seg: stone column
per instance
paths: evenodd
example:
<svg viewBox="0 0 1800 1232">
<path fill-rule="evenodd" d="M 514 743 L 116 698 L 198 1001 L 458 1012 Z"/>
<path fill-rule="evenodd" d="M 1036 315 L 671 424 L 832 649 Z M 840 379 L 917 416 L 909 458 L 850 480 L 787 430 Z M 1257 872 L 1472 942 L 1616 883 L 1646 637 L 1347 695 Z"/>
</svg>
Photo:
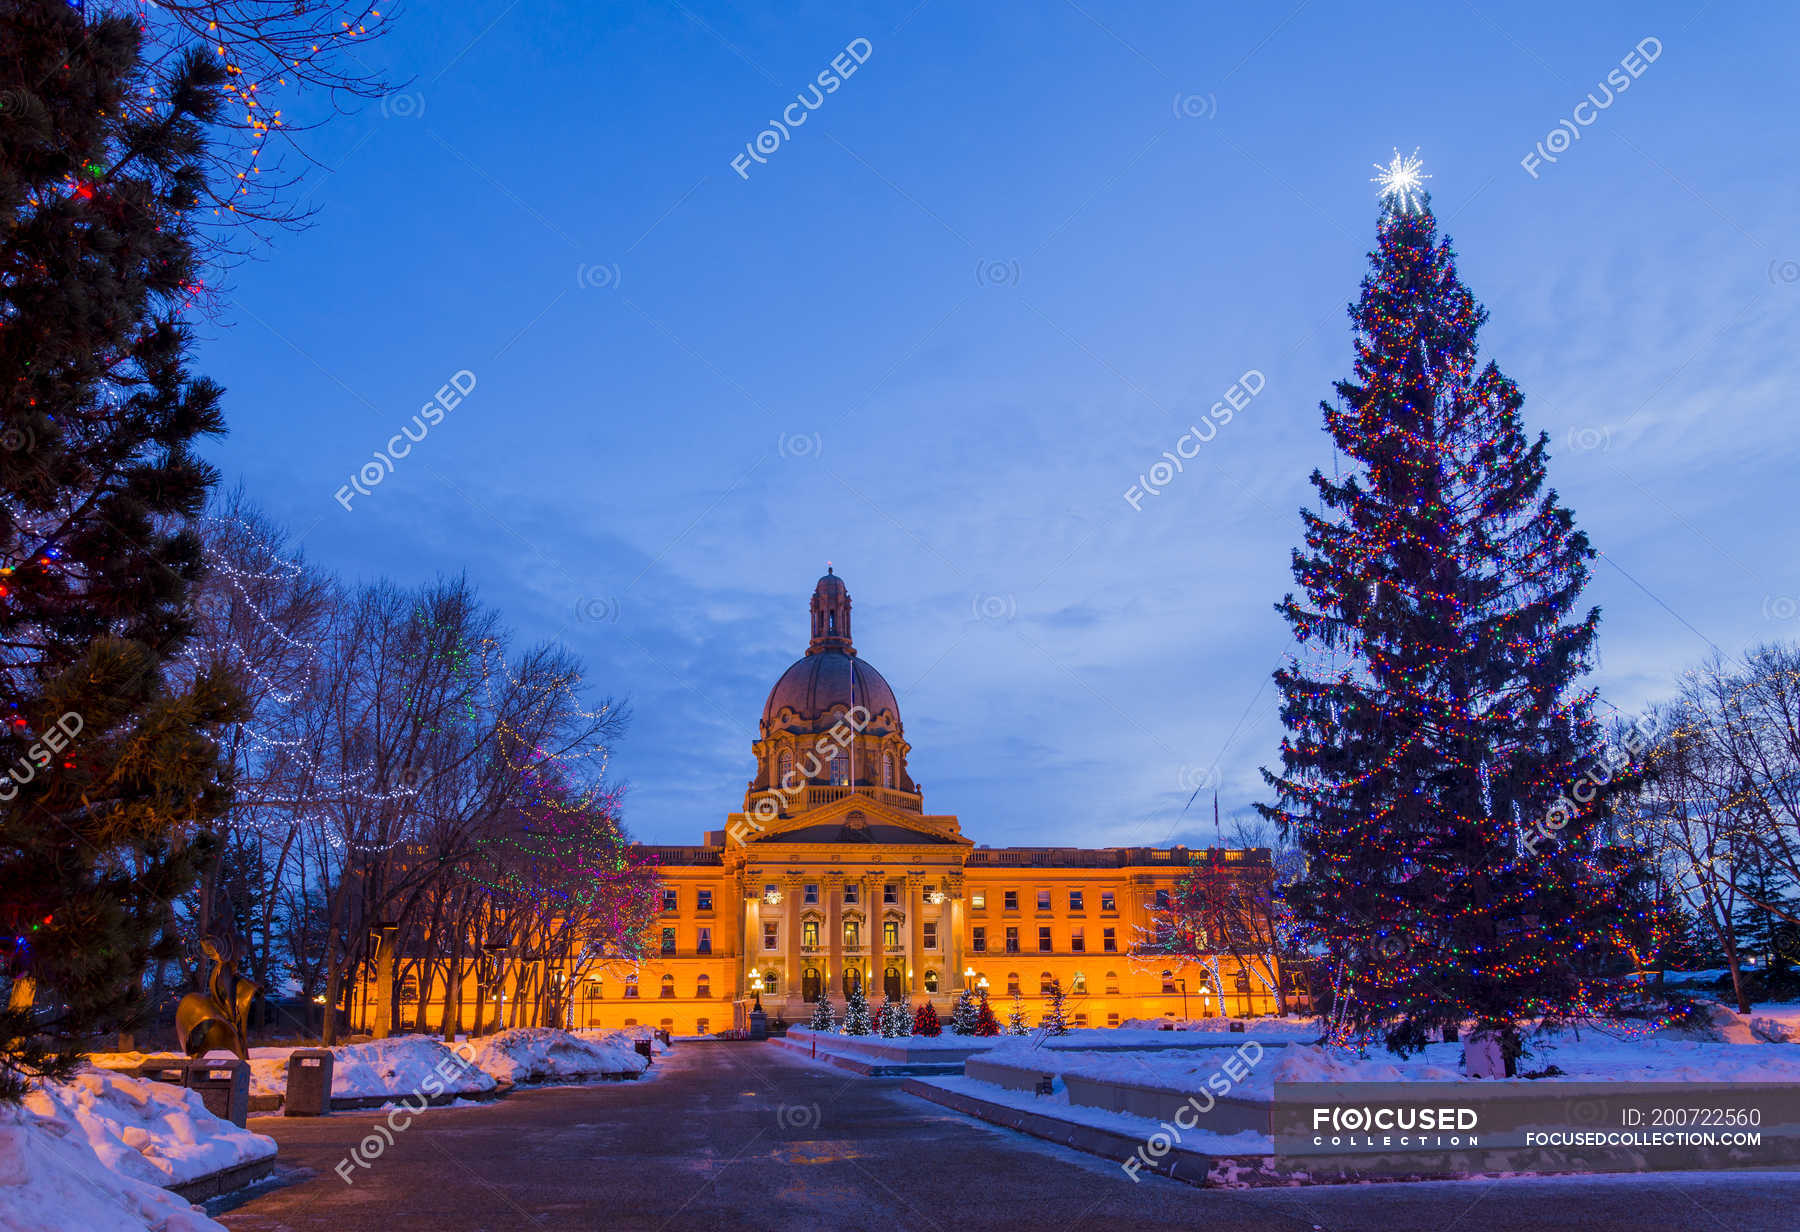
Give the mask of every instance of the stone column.
<svg viewBox="0 0 1800 1232">
<path fill-rule="evenodd" d="M 793 983 L 798 979 L 800 948 L 799 927 L 803 877 L 799 874 L 790 874 L 785 880 L 785 935 L 783 949 L 786 958 L 781 997 L 788 999 L 798 995 Z"/>
<path fill-rule="evenodd" d="M 924 887 L 922 878 L 908 877 L 906 884 L 907 934 L 908 948 L 908 965 L 912 973 L 907 982 L 911 997 L 918 997 L 924 993 L 924 979 L 927 956 L 923 946 Z"/>
<path fill-rule="evenodd" d="M 964 909 L 965 905 L 962 878 L 954 874 L 949 880 L 944 907 L 940 914 L 940 941 L 945 957 L 947 979 L 944 986 L 951 992 L 961 991 L 965 980 L 963 972 L 966 965 L 964 931 Z"/>
<path fill-rule="evenodd" d="M 869 954 L 868 963 L 871 1001 L 878 1001 L 877 993 L 881 990 L 884 983 L 884 913 L 883 888 L 885 881 L 885 875 L 872 874 L 866 879 L 867 917 L 870 933 L 868 945 Z"/>
<path fill-rule="evenodd" d="M 842 997 L 841 979 L 845 969 L 842 932 L 843 922 L 842 899 L 844 880 L 842 873 L 832 872 L 821 886 L 826 899 L 824 927 L 826 931 L 823 947 L 827 960 L 821 962 L 821 995 L 830 999 L 834 980 L 838 981 L 837 996 Z"/>
<path fill-rule="evenodd" d="M 737 958 L 737 982 L 733 994 L 735 1000 L 749 998 L 749 974 L 755 965 L 755 958 L 760 942 L 760 916 L 761 888 L 747 880 L 743 886 L 742 905 L 739 915 L 739 925 L 742 939 Z"/>
</svg>

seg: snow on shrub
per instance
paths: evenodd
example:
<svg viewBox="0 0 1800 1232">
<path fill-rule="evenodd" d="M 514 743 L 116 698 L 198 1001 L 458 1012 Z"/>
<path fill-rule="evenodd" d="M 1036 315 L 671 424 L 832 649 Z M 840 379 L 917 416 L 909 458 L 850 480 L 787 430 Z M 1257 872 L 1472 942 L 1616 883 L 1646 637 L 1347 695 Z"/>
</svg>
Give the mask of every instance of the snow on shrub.
<svg viewBox="0 0 1800 1232">
<path fill-rule="evenodd" d="M 650 1064 L 620 1032 L 601 1033 L 603 1038 L 585 1038 L 554 1028 L 514 1028 L 473 1041 L 475 1064 L 495 1079 L 520 1083 L 532 1083 L 603 1074 L 640 1073 Z"/>
</svg>

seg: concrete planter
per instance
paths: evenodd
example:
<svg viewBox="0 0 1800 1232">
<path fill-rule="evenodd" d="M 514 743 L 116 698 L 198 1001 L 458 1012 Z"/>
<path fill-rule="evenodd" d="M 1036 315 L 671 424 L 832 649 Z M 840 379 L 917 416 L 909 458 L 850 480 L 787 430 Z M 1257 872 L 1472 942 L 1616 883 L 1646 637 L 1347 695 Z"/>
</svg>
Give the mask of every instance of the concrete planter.
<svg viewBox="0 0 1800 1232">
<path fill-rule="evenodd" d="M 1269 1103 L 1233 1097 L 1216 1097 L 1202 1089 L 1188 1090 L 1066 1073 L 1063 1077 L 1070 1103 L 1162 1121 L 1174 1121 L 1177 1112 L 1186 1108 L 1191 1119 L 1198 1114 L 1200 1127 L 1212 1133 L 1229 1134 L 1244 1132 L 1272 1134 L 1272 1115 Z"/>
</svg>

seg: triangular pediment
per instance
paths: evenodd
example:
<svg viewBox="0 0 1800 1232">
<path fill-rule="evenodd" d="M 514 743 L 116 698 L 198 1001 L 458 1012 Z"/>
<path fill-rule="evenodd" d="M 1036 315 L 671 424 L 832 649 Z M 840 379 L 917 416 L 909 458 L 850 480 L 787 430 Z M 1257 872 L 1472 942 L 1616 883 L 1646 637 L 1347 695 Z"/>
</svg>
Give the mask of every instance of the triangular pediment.
<svg viewBox="0 0 1800 1232">
<path fill-rule="evenodd" d="M 776 844 L 972 847 L 972 842 L 961 835 L 954 817 L 923 815 L 888 806 L 875 798 L 859 794 L 789 817 L 777 818 L 740 830 L 746 847 Z"/>
</svg>

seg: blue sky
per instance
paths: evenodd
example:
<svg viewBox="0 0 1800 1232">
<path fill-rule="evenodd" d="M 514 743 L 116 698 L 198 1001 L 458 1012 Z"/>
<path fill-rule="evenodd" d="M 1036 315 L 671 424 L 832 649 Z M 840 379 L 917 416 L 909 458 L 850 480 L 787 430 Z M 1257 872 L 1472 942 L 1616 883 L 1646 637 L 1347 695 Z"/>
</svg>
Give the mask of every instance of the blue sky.
<svg viewBox="0 0 1800 1232">
<path fill-rule="evenodd" d="M 1604 609 L 1598 685 L 1627 712 L 1662 696 L 1708 651 L 1800 635 L 1800 553 L 1793 530 L 1800 242 L 1792 13 L 1774 6 L 1396 3 L 1367 7 L 1098 4 L 513 4 L 409 5 L 370 57 L 408 85 L 313 136 L 315 224 L 234 273 L 222 320 L 207 330 L 202 366 L 228 387 L 232 434 L 213 454 L 319 561 L 353 580 L 466 572 L 525 639 L 561 638 L 581 655 L 595 693 L 630 698 L 636 721 L 611 764 L 632 786 L 627 818 L 640 838 L 691 843 L 740 803 L 762 698 L 806 642 L 806 598 L 828 559 L 850 584 L 858 649 L 896 688 L 928 809 L 955 813 L 978 843 L 1099 845 L 1211 839 L 1210 803 L 1182 812 L 1195 783 L 1216 774 L 1227 812 L 1258 798 L 1280 738 L 1270 674 L 1291 643 L 1276 613 L 1311 469 L 1334 463 L 1316 406 L 1350 364 L 1347 317 L 1376 222 L 1371 163 L 1419 147 L 1465 279 L 1491 312 L 1483 347 L 1524 389 L 1528 421 L 1553 437 L 1552 479 L 1602 553 L 1588 597 Z M 344 508 L 333 495 L 457 371 L 476 386 L 376 487 Z M 1138 510 L 1124 494 L 1249 369 L 1266 378 L 1260 393 Z M 1661 51 L 1536 175 L 1521 164 L 1648 37 Z M 758 162 L 737 158 L 854 40 L 867 59 Z"/>
</svg>

